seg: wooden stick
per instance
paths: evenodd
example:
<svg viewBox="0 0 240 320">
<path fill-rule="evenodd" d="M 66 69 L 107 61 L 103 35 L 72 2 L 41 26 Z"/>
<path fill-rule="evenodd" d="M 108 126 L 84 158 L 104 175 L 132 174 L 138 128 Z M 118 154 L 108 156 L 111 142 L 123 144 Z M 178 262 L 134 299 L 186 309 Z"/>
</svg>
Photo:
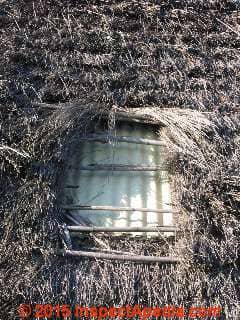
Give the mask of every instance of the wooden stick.
<svg viewBox="0 0 240 320">
<path fill-rule="evenodd" d="M 145 212 L 164 213 L 176 213 L 178 212 L 170 209 L 161 209 L 143 208 L 127 207 L 123 207 L 105 206 L 92 206 L 74 205 L 72 206 L 63 206 L 62 208 L 66 210 L 92 210 L 115 211 L 134 211 Z"/>
<path fill-rule="evenodd" d="M 165 263 L 170 263 L 174 264 L 180 262 L 180 259 L 176 257 L 161 257 L 153 256 L 133 255 L 118 255 L 103 253 L 98 252 L 78 251 L 66 250 L 64 253 L 65 256 L 76 257 L 83 257 L 94 258 L 111 260 L 126 261 L 136 262 L 143 263 L 162 263 L 167 264 Z"/>
<path fill-rule="evenodd" d="M 94 134 L 93 134 L 86 137 L 81 137 L 80 140 L 87 141 L 107 142 L 113 141 L 120 142 L 132 143 L 139 144 L 149 145 L 164 146 L 164 148 L 167 144 L 165 142 L 157 140 L 154 140 L 142 138 L 133 137 L 123 136 L 116 136 L 106 135 L 98 134 L 100 135 Z"/>
<path fill-rule="evenodd" d="M 75 169 L 86 171 L 157 171 L 167 169 L 161 165 L 154 166 L 142 165 L 129 165 L 111 164 L 94 164 L 86 166 L 81 166 Z"/>
<path fill-rule="evenodd" d="M 64 222 L 63 229 L 63 235 L 65 243 L 67 246 L 67 248 L 71 250 L 72 249 L 72 245 L 69 229 L 68 230 L 67 226 Z"/>
<path fill-rule="evenodd" d="M 77 225 L 79 226 L 68 226 L 68 230 L 70 231 L 89 232 L 174 232 L 178 229 L 174 226 L 164 226 L 144 227 L 105 227 L 85 226 L 81 226 Z"/>
<path fill-rule="evenodd" d="M 67 185 L 63 188 L 72 189 L 77 189 L 80 187 L 77 185 Z"/>
<path fill-rule="evenodd" d="M 92 252 L 99 252 L 99 251 L 103 253 L 110 253 L 125 255 L 135 255 L 134 253 L 121 251 L 117 250 L 107 249 L 92 247 L 93 248 L 88 247 L 86 248 L 84 248 Z"/>
</svg>

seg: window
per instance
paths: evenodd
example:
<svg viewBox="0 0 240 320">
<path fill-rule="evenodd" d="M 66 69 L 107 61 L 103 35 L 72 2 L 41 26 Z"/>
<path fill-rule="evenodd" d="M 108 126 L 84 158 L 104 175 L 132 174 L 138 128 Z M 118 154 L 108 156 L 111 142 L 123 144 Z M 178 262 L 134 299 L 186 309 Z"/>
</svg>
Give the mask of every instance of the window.
<svg viewBox="0 0 240 320">
<path fill-rule="evenodd" d="M 130 236 L 141 235 L 154 236 L 158 234 L 153 227 L 160 226 L 173 226 L 174 222 L 171 207 L 171 195 L 168 174 L 164 165 L 165 152 L 164 147 L 151 125 L 119 123 L 112 137 L 103 129 L 97 130 L 92 134 L 82 138 L 80 142 L 70 150 L 69 158 L 64 178 L 62 200 L 62 205 L 67 211 L 68 224 L 72 224 L 84 226 L 93 226 L 99 228 L 118 228 L 116 235 L 126 230 Z M 133 232 L 132 228 L 139 228 L 139 232 Z"/>
</svg>

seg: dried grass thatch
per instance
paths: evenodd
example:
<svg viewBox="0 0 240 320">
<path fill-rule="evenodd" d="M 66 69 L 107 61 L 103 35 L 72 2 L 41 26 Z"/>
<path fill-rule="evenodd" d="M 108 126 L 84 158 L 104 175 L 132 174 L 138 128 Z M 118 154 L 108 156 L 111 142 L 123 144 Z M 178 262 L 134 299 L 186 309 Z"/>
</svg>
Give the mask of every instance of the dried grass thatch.
<svg viewBox="0 0 240 320">
<path fill-rule="evenodd" d="M 236 319 L 240 300 L 239 242 L 240 230 L 238 209 L 240 200 L 239 169 L 240 144 L 239 135 L 239 55 L 239 5 L 232 1 L 136 1 L 69 1 L 10 1 L 2 2 L 0 12 L 1 43 L 0 118 L 1 139 L 0 152 L 1 165 L 0 206 L 0 307 L 3 320 L 16 317 L 16 308 L 21 303 L 37 303 L 97 305 L 112 305 L 141 304 L 150 306 L 172 304 L 189 306 L 194 305 L 222 305 L 224 310 L 223 319 Z M 144 117 L 148 123 L 159 124 L 160 133 L 168 139 L 170 169 L 174 179 L 175 206 L 182 212 L 177 222 L 181 231 L 177 238 L 176 244 L 152 241 L 114 240 L 105 235 L 97 241 L 111 242 L 111 249 L 125 249 L 131 252 L 158 255 L 171 253 L 183 258 L 179 265 L 149 265 L 58 257 L 55 251 L 62 248 L 61 231 L 63 212 L 57 207 L 58 180 L 63 169 L 69 146 L 82 134 L 91 129 L 92 124 L 103 117 L 108 119 L 109 128 L 113 128 L 116 121 L 123 118 L 136 119 Z"/>
</svg>

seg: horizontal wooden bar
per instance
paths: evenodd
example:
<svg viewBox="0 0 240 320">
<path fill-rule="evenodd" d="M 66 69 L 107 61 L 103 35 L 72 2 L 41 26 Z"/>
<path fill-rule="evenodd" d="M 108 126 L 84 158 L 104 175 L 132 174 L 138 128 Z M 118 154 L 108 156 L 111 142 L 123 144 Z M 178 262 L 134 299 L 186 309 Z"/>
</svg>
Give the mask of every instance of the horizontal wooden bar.
<svg viewBox="0 0 240 320">
<path fill-rule="evenodd" d="M 67 227 L 69 231 L 89 232 L 174 232 L 178 229 L 174 226 L 165 226 L 145 227 L 105 227 L 85 226 L 81 226 L 77 225 L 79 226 L 69 226 Z"/>
<path fill-rule="evenodd" d="M 80 187 L 77 185 L 67 185 L 63 188 L 70 189 L 77 189 Z"/>
<path fill-rule="evenodd" d="M 162 209 L 144 208 L 126 207 L 105 206 L 98 206 L 90 205 L 92 206 L 77 205 L 73 205 L 71 206 L 63 206 L 62 208 L 66 210 L 83 210 L 110 211 L 134 211 L 145 212 L 164 213 L 176 213 L 178 212 L 173 210 L 167 209 Z"/>
<path fill-rule="evenodd" d="M 106 142 L 106 143 L 111 141 L 118 142 L 132 143 L 136 144 L 153 145 L 166 147 L 164 146 L 168 145 L 164 142 L 159 140 L 156 140 L 141 138 L 126 136 L 116 136 L 99 134 L 93 134 L 86 137 L 81 137 L 80 140 L 85 141 L 89 141 Z"/>
<path fill-rule="evenodd" d="M 109 253 L 114 254 L 129 255 L 135 255 L 134 253 L 122 251 L 117 250 L 107 249 L 92 247 L 88 247 L 84 249 L 91 251 L 89 252 L 94 252 Z"/>
<path fill-rule="evenodd" d="M 122 261 L 127 261 L 143 263 L 153 263 L 172 264 L 179 263 L 180 259 L 176 257 L 163 257 L 153 256 L 133 255 L 125 255 L 111 254 L 98 252 L 78 251 L 66 250 L 64 253 L 65 256 L 76 257 L 85 257 L 99 259 L 115 260 Z"/>
<path fill-rule="evenodd" d="M 157 171 L 166 169 L 164 166 L 160 165 L 153 166 L 143 165 L 130 165 L 112 164 L 92 164 L 94 165 L 82 166 L 81 166 L 75 169 L 86 171 Z"/>
</svg>

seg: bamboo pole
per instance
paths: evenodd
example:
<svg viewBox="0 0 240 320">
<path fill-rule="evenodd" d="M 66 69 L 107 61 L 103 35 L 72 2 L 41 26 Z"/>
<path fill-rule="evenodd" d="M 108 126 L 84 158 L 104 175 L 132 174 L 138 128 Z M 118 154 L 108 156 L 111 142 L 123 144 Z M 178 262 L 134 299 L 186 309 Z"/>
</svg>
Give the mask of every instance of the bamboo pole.
<svg viewBox="0 0 240 320">
<path fill-rule="evenodd" d="M 79 226 L 68 226 L 68 230 L 70 231 L 89 232 L 173 232 L 177 231 L 177 228 L 174 226 L 165 226 L 145 227 L 105 227 L 85 226 L 81 226 L 77 225 Z"/>
<path fill-rule="evenodd" d="M 157 140 L 154 140 L 142 138 L 133 137 L 123 136 L 116 136 L 106 135 L 98 134 L 100 135 L 94 134 L 93 134 L 86 137 L 81 137 L 80 140 L 87 141 L 107 142 L 111 141 L 131 143 L 149 145 L 165 146 L 167 145 L 165 142 Z"/>
<path fill-rule="evenodd" d="M 115 260 L 122 261 L 127 261 L 143 263 L 164 263 L 162 264 L 170 263 L 174 264 L 180 262 L 180 259 L 176 257 L 163 257 L 153 256 L 133 255 L 126 255 L 110 254 L 98 252 L 81 251 L 77 251 L 67 250 L 64 253 L 65 256 L 76 257 L 85 257 L 99 259 Z"/>
<path fill-rule="evenodd" d="M 164 166 L 160 165 L 153 166 L 143 165 L 131 165 L 113 164 L 92 164 L 94 165 L 82 166 L 81 166 L 75 169 L 86 171 L 157 171 L 166 169 Z"/>
<path fill-rule="evenodd" d="M 126 207 L 105 206 L 94 206 L 75 205 L 71 206 L 63 206 L 62 209 L 69 210 L 84 210 L 111 211 L 134 211 L 145 212 L 164 213 L 176 213 L 179 211 L 176 211 L 168 209 L 162 209 L 144 208 Z"/>
</svg>

